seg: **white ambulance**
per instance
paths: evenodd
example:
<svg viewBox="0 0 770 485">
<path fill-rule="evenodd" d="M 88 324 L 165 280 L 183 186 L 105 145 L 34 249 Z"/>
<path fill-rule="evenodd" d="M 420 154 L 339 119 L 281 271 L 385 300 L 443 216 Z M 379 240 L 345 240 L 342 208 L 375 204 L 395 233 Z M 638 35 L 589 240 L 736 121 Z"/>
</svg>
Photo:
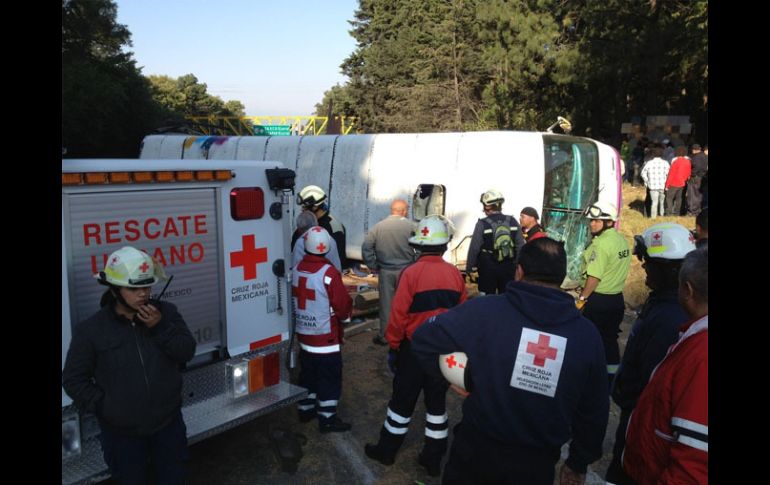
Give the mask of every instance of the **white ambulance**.
<svg viewBox="0 0 770 485">
<path fill-rule="evenodd" d="M 197 341 L 196 356 L 185 366 L 183 392 L 183 414 L 191 444 L 306 397 L 306 389 L 290 384 L 286 362 L 290 339 L 290 281 L 287 277 L 294 173 L 278 162 L 231 160 L 108 160 L 62 160 L 62 369 L 74 326 L 97 311 L 103 288 L 92 276 L 103 268 L 110 253 L 128 244 L 145 251 L 163 264 L 168 275 L 174 276 L 163 297 L 177 306 Z M 98 440 L 99 429 L 94 416 L 80 413 L 62 388 L 62 483 L 84 482 L 108 476 Z M 155 298 L 163 285 L 153 287 Z"/>
</svg>

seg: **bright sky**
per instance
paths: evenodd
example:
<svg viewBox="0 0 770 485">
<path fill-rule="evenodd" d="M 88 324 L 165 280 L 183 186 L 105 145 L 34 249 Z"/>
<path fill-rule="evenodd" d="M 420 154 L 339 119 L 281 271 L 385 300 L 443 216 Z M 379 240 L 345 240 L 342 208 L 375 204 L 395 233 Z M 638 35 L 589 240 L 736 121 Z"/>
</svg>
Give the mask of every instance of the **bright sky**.
<svg viewBox="0 0 770 485">
<path fill-rule="evenodd" d="M 340 63 L 355 50 L 355 41 L 348 33 L 358 1 L 352 0 L 115 0 L 118 7 L 117 22 L 127 26 L 132 35 L 134 57 L 145 75 L 167 75 L 175 78 L 190 72 L 207 85 L 208 92 L 225 100 L 241 100 L 248 116 L 285 115 L 292 116 L 313 114 L 315 104 L 322 100 L 323 93 L 337 83 L 344 84 L 347 78 L 340 73 Z"/>
</svg>

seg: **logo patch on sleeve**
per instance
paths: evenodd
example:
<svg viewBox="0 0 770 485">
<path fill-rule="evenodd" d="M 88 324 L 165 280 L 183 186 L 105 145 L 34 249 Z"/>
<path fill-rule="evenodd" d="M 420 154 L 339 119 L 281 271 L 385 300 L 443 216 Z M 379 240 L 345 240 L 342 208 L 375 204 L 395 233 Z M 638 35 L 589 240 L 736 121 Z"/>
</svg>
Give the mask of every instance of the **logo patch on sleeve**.
<svg viewBox="0 0 770 485">
<path fill-rule="evenodd" d="M 567 338 L 524 327 L 523 329 L 510 383 L 512 387 L 553 397 L 555 394 L 566 348 Z"/>
</svg>

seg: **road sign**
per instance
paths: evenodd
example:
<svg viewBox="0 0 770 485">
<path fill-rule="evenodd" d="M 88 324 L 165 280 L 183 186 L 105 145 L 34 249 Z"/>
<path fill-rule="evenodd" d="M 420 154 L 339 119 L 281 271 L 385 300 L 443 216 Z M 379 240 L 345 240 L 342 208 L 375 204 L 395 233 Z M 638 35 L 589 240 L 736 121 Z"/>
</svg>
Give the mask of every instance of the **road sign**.
<svg viewBox="0 0 770 485">
<path fill-rule="evenodd" d="M 255 136 L 291 136 L 291 125 L 254 125 L 253 127 Z"/>
</svg>

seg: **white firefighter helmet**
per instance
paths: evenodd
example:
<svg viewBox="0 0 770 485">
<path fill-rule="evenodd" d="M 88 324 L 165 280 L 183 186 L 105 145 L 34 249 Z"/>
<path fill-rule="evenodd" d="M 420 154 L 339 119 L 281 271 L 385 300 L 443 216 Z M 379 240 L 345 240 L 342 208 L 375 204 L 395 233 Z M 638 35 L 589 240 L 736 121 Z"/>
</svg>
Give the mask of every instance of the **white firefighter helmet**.
<svg viewBox="0 0 770 485">
<path fill-rule="evenodd" d="M 501 192 L 494 189 L 490 189 L 483 193 L 480 198 L 480 202 L 485 205 L 493 205 L 502 204 L 505 200 Z"/>
<path fill-rule="evenodd" d="M 324 255 L 331 249 L 331 238 L 327 230 L 319 226 L 314 226 L 307 230 L 304 236 L 305 246 L 305 251 L 308 253 L 318 255 Z"/>
<path fill-rule="evenodd" d="M 470 391 L 469 373 L 467 373 L 468 363 L 468 359 L 466 354 L 462 352 L 457 351 L 449 354 L 444 354 L 439 356 L 439 365 L 441 373 L 448 382 L 465 390 Z"/>
<path fill-rule="evenodd" d="M 641 260 L 645 257 L 669 260 L 681 260 L 691 251 L 696 249 L 695 243 L 695 239 L 692 233 L 682 225 L 675 223 L 658 223 L 647 228 L 644 232 L 642 236 L 635 236 L 634 254 Z"/>
<path fill-rule="evenodd" d="M 161 264 L 144 252 L 129 246 L 125 246 L 111 254 L 103 271 L 93 276 L 102 283 L 131 288 L 139 288 L 152 286 L 162 279 L 168 279 Z"/>
<path fill-rule="evenodd" d="M 616 221 L 618 215 L 616 206 L 611 202 L 604 200 L 602 201 L 598 201 L 594 204 L 590 205 L 584 212 L 584 216 L 590 219 L 607 220 Z"/>
<path fill-rule="evenodd" d="M 315 185 L 308 185 L 299 192 L 297 196 L 297 204 L 309 208 L 314 208 L 318 206 L 326 200 L 327 196 L 323 189 Z"/>
<path fill-rule="evenodd" d="M 454 228 L 451 222 L 446 217 L 435 214 L 427 216 L 420 221 L 414 235 L 408 239 L 408 243 L 419 246 L 440 246 L 446 244 L 451 240 Z"/>
</svg>

